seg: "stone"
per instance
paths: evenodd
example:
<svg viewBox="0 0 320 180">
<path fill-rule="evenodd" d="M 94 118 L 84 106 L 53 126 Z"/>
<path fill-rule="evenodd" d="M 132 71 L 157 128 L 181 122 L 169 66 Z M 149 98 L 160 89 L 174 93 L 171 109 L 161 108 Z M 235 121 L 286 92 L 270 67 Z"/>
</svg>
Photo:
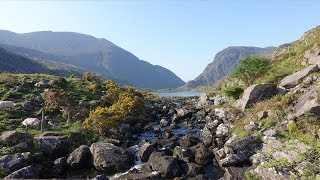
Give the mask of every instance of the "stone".
<svg viewBox="0 0 320 180">
<path fill-rule="evenodd" d="M 208 127 L 205 126 L 203 130 L 201 130 L 200 135 L 202 142 L 207 146 L 211 146 L 213 143 L 213 136 L 211 132 Z"/>
<path fill-rule="evenodd" d="M 212 103 L 209 98 L 205 93 L 204 93 L 200 95 L 198 103 L 197 102 L 196 107 L 197 109 L 206 108 L 210 105 L 212 104 Z"/>
<path fill-rule="evenodd" d="M 184 163 L 183 162 L 182 167 L 184 174 L 188 175 L 190 178 L 190 176 L 192 177 L 203 173 L 203 168 L 200 164 L 199 166 L 197 163 L 188 162 L 190 163 Z"/>
<path fill-rule="evenodd" d="M 195 161 L 196 163 L 201 165 L 205 165 L 211 162 L 212 162 L 213 156 L 213 154 L 211 150 L 210 149 L 203 146 L 199 146 L 199 147 L 195 149 Z"/>
<path fill-rule="evenodd" d="M 268 116 L 268 112 L 264 111 L 259 111 L 257 114 L 258 120 L 261 120 L 267 117 Z"/>
<path fill-rule="evenodd" d="M 15 145 L 21 143 L 19 142 L 24 142 L 28 141 L 29 137 L 28 134 L 16 131 L 17 130 L 12 130 L 14 131 L 8 131 L 3 133 L 0 138 L 1 142 L 5 144 L 11 145 Z"/>
<path fill-rule="evenodd" d="M 304 78 L 302 82 L 304 85 L 309 85 L 313 83 L 313 78 L 309 76 L 305 78 Z"/>
<path fill-rule="evenodd" d="M 238 99 L 234 105 L 235 106 L 239 108 L 243 111 L 247 108 L 251 107 L 254 103 L 270 98 L 277 94 L 278 90 L 277 91 L 277 87 L 272 84 L 254 84 L 256 85 L 252 85 L 245 90 L 241 99 Z"/>
<path fill-rule="evenodd" d="M 269 129 L 265 131 L 264 130 L 263 134 L 268 137 L 274 137 L 276 135 L 276 131 L 273 129 Z"/>
<path fill-rule="evenodd" d="M 8 174 L 12 172 L 22 168 L 28 165 L 28 162 L 22 154 L 16 153 L 18 154 L 9 155 L 5 155 L 0 158 L 0 169 L 2 169 L 5 174 Z"/>
<path fill-rule="evenodd" d="M 181 140 L 180 143 L 182 146 L 189 147 L 193 146 L 197 144 L 199 140 L 193 135 L 189 133 L 185 135 L 184 135 Z"/>
<path fill-rule="evenodd" d="M 49 133 L 43 133 L 39 136 L 34 138 L 35 141 L 38 145 L 41 151 L 46 155 L 50 157 L 60 157 L 68 153 L 69 153 L 69 147 L 71 146 L 72 142 L 73 141 L 69 138 L 56 133 L 52 133 L 48 132 Z"/>
<path fill-rule="evenodd" d="M 173 156 L 183 161 L 188 162 L 194 162 L 194 154 L 190 149 L 179 146 L 174 147 Z"/>
<path fill-rule="evenodd" d="M 147 162 L 151 154 L 151 153 L 155 151 L 155 148 L 149 143 L 148 142 L 144 143 L 141 147 L 139 147 L 138 151 L 138 155 L 141 159 L 142 161 Z"/>
<path fill-rule="evenodd" d="M 222 137 L 227 136 L 229 132 L 229 128 L 224 124 L 220 124 L 217 128 L 216 132 L 216 136 L 218 137 Z"/>
<path fill-rule="evenodd" d="M 109 179 L 106 175 L 102 174 L 104 175 L 99 175 L 95 176 L 92 180 L 109 180 Z"/>
<path fill-rule="evenodd" d="M 110 143 L 105 143 L 99 142 L 97 143 L 93 143 L 90 148 L 90 150 L 93 156 L 93 163 L 96 168 L 96 169 L 115 173 L 116 172 L 124 171 L 129 170 L 133 163 L 133 155 L 129 152 L 125 150 Z"/>
<path fill-rule="evenodd" d="M 299 98 L 297 103 L 295 107 L 295 113 L 296 117 L 298 117 L 302 115 L 306 112 L 310 112 L 314 114 L 316 117 L 320 117 L 320 106 L 318 102 L 317 92 L 320 90 L 320 87 L 316 87 L 307 92 Z"/>
<path fill-rule="evenodd" d="M 239 155 L 233 154 L 229 155 L 227 155 L 226 158 L 222 159 L 221 159 L 219 163 L 224 167 L 235 166 L 240 163 L 240 158 L 237 156 Z"/>
<path fill-rule="evenodd" d="M 148 162 L 154 171 L 160 171 L 163 177 L 168 178 L 178 177 L 182 175 L 182 171 L 180 167 L 177 159 L 171 156 L 165 156 L 158 152 L 153 152 L 150 156 Z"/>
<path fill-rule="evenodd" d="M 66 165 L 67 165 L 66 161 L 66 157 L 62 157 L 57 159 L 54 161 L 53 171 L 52 169 L 53 174 L 55 174 L 59 175 L 65 172 L 66 170 Z"/>
<path fill-rule="evenodd" d="M 244 126 L 245 130 L 249 131 L 250 132 L 256 130 L 258 128 L 257 124 L 254 124 L 256 123 L 252 121 L 251 120 L 249 124 Z"/>
<path fill-rule="evenodd" d="M 83 169 L 84 169 L 92 167 L 93 159 L 91 152 L 89 147 L 85 145 L 81 145 L 81 146 L 73 151 L 69 156 L 67 160 L 67 164 L 73 169 L 78 169 L 76 170 Z"/>
<path fill-rule="evenodd" d="M 224 169 L 225 173 L 224 174 L 224 179 L 229 180 L 239 180 L 246 179 L 245 177 L 245 173 L 247 170 L 247 168 L 243 167 L 227 167 L 225 168 Z"/>
<path fill-rule="evenodd" d="M 15 171 L 4 178 L 5 179 L 37 179 L 38 177 L 38 172 L 36 168 L 32 166 L 28 166 L 23 168 L 22 168 L 16 171 Z"/>
<path fill-rule="evenodd" d="M 308 62 L 310 64 L 319 64 L 320 60 L 320 46 L 319 44 L 315 44 L 311 49 L 306 51 L 304 55 L 304 57 Z"/>
<path fill-rule="evenodd" d="M 265 160 L 265 156 L 263 154 L 259 153 L 252 155 L 249 160 L 250 160 L 253 165 L 258 165 L 264 162 Z"/>
<path fill-rule="evenodd" d="M 311 65 L 304 69 L 293 74 L 287 76 L 281 80 L 279 86 L 285 87 L 286 88 L 290 88 L 294 87 L 300 83 L 301 83 L 304 78 L 310 74 L 314 72 L 320 71 L 319 70 L 319 68 L 317 64 L 313 64 L 315 65 Z"/>
<path fill-rule="evenodd" d="M 164 118 L 160 120 L 160 126 L 164 127 L 168 126 L 169 122 L 165 119 Z"/>
</svg>

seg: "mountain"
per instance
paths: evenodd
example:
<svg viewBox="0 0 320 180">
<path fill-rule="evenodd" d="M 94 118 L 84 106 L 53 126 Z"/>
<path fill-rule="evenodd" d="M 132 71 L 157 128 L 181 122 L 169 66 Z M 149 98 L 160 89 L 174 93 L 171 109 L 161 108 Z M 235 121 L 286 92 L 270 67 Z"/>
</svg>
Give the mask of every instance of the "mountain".
<svg viewBox="0 0 320 180">
<path fill-rule="evenodd" d="M 125 83 L 136 87 L 143 88 L 157 89 L 164 88 L 174 88 L 186 84 L 182 80 L 169 70 L 160 66 L 153 65 L 145 61 L 140 60 L 131 53 L 119 47 L 105 39 L 99 39 L 92 36 L 78 33 L 68 32 L 57 32 L 45 31 L 19 34 L 8 31 L 0 31 L 0 43 L 17 47 L 16 51 L 28 57 L 45 60 L 49 60 L 73 65 L 81 67 L 89 71 L 95 72 L 100 74 L 106 78 L 115 79 L 119 82 Z M 38 51 L 36 54 L 32 49 Z"/>
<path fill-rule="evenodd" d="M 22 73 L 27 73 L 25 74 L 34 73 L 39 73 L 58 75 L 65 76 L 69 76 L 72 74 L 80 76 L 79 71 L 81 70 L 80 69 L 72 66 L 60 63 L 53 62 L 47 61 L 48 62 L 34 60 L 23 56 L 19 54 L 10 51 L 2 47 L 0 47 L 0 72 Z"/>
<path fill-rule="evenodd" d="M 221 51 L 216 54 L 212 63 L 208 64 L 206 68 L 204 70 L 198 77 L 193 80 L 188 82 L 185 86 L 189 88 L 193 88 L 198 86 L 202 86 L 216 83 L 217 82 L 226 76 L 230 75 L 233 71 L 239 64 L 240 60 L 246 57 L 254 55 L 267 56 L 269 57 L 272 56 L 276 49 L 276 47 L 269 47 L 263 48 L 255 47 L 235 46 L 231 46 Z"/>
</svg>

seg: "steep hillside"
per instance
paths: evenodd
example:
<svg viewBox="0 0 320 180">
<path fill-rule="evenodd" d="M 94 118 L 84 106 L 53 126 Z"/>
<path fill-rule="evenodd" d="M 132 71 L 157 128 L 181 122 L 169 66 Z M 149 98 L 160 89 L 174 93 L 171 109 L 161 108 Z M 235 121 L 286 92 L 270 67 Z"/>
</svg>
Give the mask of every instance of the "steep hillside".
<svg viewBox="0 0 320 180">
<path fill-rule="evenodd" d="M 125 82 L 130 85 L 142 88 L 150 88 L 154 89 L 161 88 L 175 88 L 184 84 L 184 82 L 172 72 L 160 66 L 155 66 L 147 62 L 140 60 L 131 53 L 123 49 L 104 39 L 98 39 L 92 36 L 77 33 L 67 32 L 51 32 L 47 31 L 43 32 L 38 32 L 19 34 L 7 31 L 0 31 L 0 43 L 41 51 L 42 53 L 37 54 L 26 51 L 24 51 L 24 55 L 32 56 L 38 58 L 42 58 L 46 57 L 52 60 L 82 67 L 91 71 L 96 72 L 108 78 L 115 79 L 121 82 Z"/>
<path fill-rule="evenodd" d="M 197 78 L 193 80 L 188 82 L 186 85 L 187 87 L 191 88 L 215 83 L 222 79 L 222 78 L 231 74 L 236 66 L 238 66 L 241 59 L 252 55 L 271 56 L 276 49 L 275 47 L 269 47 L 263 48 L 253 47 L 235 46 L 231 46 L 217 53 L 212 63 L 209 64 L 205 69 Z"/>
</svg>

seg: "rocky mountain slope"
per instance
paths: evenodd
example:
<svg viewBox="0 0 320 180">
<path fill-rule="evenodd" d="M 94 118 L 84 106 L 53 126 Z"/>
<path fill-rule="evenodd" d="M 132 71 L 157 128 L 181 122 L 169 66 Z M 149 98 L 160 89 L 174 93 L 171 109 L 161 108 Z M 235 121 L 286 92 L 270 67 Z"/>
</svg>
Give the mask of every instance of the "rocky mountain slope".
<svg viewBox="0 0 320 180">
<path fill-rule="evenodd" d="M 187 82 L 186 86 L 190 88 L 207 85 L 213 84 L 217 82 L 223 78 L 229 75 L 233 72 L 234 68 L 238 66 L 241 59 L 242 59 L 246 57 L 254 55 L 266 56 L 271 57 L 274 52 L 277 49 L 274 47 L 269 47 L 263 48 L 255 47 L 235 46 L 231 46 L 217 53 L 214 58 L 213 62 L 207 65 L 207 66 L 201 74 L 195 79 L 191 81 Z"/>
<path fill-rule="evenodd" d="M 19 54 L 17 54 L 0 47 L 0 72 L 21 73 L 37 73 L 50 74 L 66 76 L 70 76 L 71 74 L 78 75 L 80 76 L 81 68 L 77 68 L 69 65 L 47 61 L 45 62 L 43 61 L 30 59 Z"/>
<path fill-rule="evenodd" d="M 169 70 L 160 66 L 156 66 L 144 61 L 140 60 L 131 53 L 117 46 L 105 39 L 99 39 L 88 35 L 69 32 L 50 32 L 50 31 L 19 34 L 8 31 L 0 31 L 0 43 L 3 44 L 11 45 L 11 50 L 15 50 L 29 57 L 45 59 L 78 66 L 86 69 L 90 71 L 98 73 L 107 78 L 115 79 L 119 82 L 122 82 L 136 87 L 156 89 L 161 88 L 175 88 L 185 84 L 182 80 Z M 30 50 L 36 50 L 41 52 L 36 53 Z M 24 49 L 17 47 L 23 47 Z"/>
</svg>

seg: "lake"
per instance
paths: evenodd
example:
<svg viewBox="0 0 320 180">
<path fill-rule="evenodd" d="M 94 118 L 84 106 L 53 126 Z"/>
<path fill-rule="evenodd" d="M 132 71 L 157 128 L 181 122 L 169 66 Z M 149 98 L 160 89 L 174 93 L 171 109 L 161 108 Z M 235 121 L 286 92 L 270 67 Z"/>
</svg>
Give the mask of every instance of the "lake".
<svg viewBox="0 0 320 180">
<path fill-rule="evenodd" d="M 177 97 L 188 97 L 199 96 L 204 93 L 200 92 L 174 92 L 172 93 L 155 93 L 155 95 L 162 97 L 170 98 Z"/>
</svg>

